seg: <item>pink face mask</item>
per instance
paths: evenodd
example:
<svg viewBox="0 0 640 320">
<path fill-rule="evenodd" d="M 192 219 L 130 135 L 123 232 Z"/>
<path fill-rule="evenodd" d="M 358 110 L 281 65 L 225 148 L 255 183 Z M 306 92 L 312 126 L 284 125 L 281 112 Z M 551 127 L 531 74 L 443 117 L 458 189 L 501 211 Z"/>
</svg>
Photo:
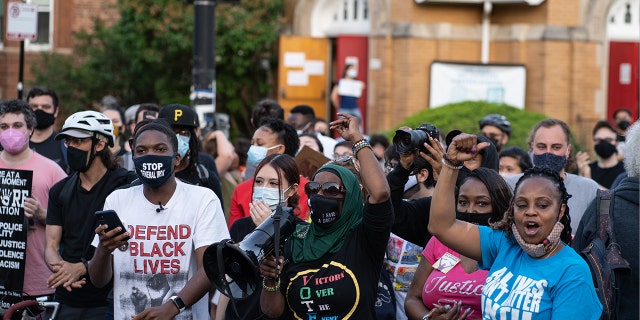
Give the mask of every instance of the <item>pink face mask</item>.
<svg viewBox="0 0 640 320">
<path fill-rule="evenodd" d="M 9 128 L 0 134 L 0 143 L 7 152 L 11 154 L 16 154 L 23 150 L 23 149 L 28 142 L 29 138 L 26 132 L 21 131 L 17 129 Z"/>
</svg>

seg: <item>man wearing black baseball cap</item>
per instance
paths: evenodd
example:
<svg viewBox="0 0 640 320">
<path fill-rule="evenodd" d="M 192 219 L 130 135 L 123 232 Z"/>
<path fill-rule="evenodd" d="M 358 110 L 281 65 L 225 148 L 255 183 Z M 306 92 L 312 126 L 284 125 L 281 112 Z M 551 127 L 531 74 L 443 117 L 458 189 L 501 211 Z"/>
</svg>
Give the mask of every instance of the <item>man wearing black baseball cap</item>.
<svg viewBox="0 0 640 320">
<path fill-rule="evenodd" d="M 198 124 L 197 113 L 191 108 L 187 106 L 178 104 L 170 104 L 163 107 L 159 113 L 158 118 L 167 121 L 176 134 L 178 141 L 178 151 L 181 160 L 175 170 L 176 177 L 182 180 L 195 185 L 206 187 L 214 191 L 222 203 L 222 191 L 219 177 L 215 165 L 215 161 L 207 161 L 205 166 L 204 156 L 209 156 L 200 152 L 199 140 L 196 131 Z"/>
</svg>

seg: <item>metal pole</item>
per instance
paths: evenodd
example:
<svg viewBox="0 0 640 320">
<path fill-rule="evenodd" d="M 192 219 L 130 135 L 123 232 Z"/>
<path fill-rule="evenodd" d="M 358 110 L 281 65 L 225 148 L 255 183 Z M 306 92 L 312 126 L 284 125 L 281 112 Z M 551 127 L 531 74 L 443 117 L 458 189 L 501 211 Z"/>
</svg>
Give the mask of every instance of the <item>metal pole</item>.
<svg viewBox="0 0 640 320">
<path fill-rule="evenodd" d="M 215 78 L 215 12 L 216 0 L 196 0 L 194 3 L 194 48 L 192 77 L 193 82 L 192 93 L 190 99 L 193 107 L 207 105 L 211 105 L 211 112 L 215 112 L 215 97 L 216 93 Z"/>
<path fill-rule="evenodd" d="M 25 49 L 24 44 L 24 40 L 20 41 L 19 63 L 19 67 L 18 82 L 17 86 L 18 94 L 18 99 L 22 99 L 23 94 L 23 90 L 24 64 L 24 51 Z"/>
<path fill-rule="evenodd" d="M 483 5 L 483 12 L 482 29 L 481 52 L 481 63 L 486 64 L 489 62 L 490 40 L 490 18 L 492 10 L 492 3 L 489 1 L 485 1 Z"/>
</svg>

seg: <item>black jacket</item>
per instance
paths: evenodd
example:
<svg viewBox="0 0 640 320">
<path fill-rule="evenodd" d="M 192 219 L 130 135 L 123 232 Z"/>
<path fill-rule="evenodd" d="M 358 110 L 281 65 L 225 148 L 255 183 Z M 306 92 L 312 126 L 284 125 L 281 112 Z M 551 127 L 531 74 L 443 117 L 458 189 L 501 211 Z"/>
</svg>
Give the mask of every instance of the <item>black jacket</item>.
<svg viewBox="0 0 640 320">
<path fill-rule="evenodd" d="M 631 273 L 620 275 L 617 279 L 617 285 L 620 289 L 617 319 L 640 319 L 638 306 L 639 296 L 639 245 L 640 241 L 639 234 L 639 177 L 626 177 L 618 187 L 612 190 L 610 209 L 610 218 L 614 235 L 620 247 L 622 256 L 630 263 Z M 596 235 L 597 228 L 596 221 L 600 210 L 596 206 L 596 199 L 594 199 L 582 218 L 574 238 L 572 246 L 578 253 L 587 246 Z"/>
</svg>

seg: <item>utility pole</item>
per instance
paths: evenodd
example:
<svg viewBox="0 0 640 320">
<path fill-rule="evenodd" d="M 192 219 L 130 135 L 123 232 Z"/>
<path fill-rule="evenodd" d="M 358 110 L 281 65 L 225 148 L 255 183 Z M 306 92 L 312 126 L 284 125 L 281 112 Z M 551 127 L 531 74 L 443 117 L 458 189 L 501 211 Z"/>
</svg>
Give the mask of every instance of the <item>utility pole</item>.
<svg viewBox="0 0 640 320">
<path fill-rule="evenodd" d="M 186 0 L 194 4 L 194 29 L 192 83 L 192 91 L 190 97 L 191 105 L 197 112 L 201 111 L 208 115 L 210 114 L 213 122 L 213 117 L 216 111 L 215 49 L 215 29 L 216 25 L 215 16 L 215 8 L 218 3 L 232 3 L 237 4 L 240 0 L 196 0 L 194 1 Z"/>
</svg>

